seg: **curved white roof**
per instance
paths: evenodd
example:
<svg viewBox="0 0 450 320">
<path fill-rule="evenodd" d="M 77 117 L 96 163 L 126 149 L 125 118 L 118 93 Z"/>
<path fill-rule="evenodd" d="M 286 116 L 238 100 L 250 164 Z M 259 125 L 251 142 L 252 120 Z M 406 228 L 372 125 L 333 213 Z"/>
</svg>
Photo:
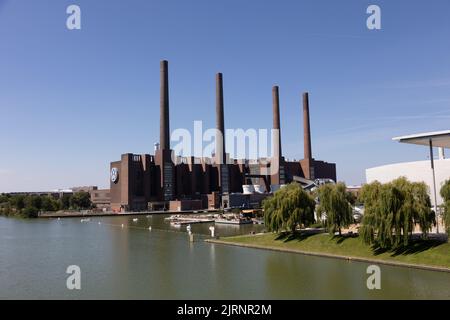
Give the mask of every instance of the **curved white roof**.
<svg viewBox="0 0 450 320">
<path fill-rule="evenodd" d="M 407 143 L 421 145 L 429 146 L 430 139 L 432 142 L 433 147 L 450 148 L 450 130 L 446 130 L 444 131 L 440 131 L 424 133 L 408 135 L 404 136 L 396 137 L 393 138 L 394 141 L 398 141 L 402 143 Z"/>
</svg>

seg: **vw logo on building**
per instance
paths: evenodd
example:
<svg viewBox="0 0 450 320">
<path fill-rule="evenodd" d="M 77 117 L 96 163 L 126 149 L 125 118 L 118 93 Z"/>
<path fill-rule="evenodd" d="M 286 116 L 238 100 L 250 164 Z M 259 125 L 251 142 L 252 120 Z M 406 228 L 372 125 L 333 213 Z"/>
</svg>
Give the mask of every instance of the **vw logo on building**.
<svg viewBox="0 0 450 320">
<path fill-rule="evenodd" d="M 110 173 L 111 179 L 111 180 L 113 183 L 117 183 L 118 182 L 119 174 L 119 170 L 115 167 L 111 169 L 111 175 Z"/>
</svg>

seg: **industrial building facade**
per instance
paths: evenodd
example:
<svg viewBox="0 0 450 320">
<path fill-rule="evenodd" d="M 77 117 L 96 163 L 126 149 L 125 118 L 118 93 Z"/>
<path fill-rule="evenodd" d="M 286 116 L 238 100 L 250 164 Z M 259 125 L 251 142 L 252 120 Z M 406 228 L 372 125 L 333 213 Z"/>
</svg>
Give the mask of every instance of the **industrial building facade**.
<svg viewBox="0 0 450 320">
<path fill-rule="evenodd" d="M 216 74 L 216 124 L 217 134 L 215 142 L 215 154 L 208 158 L 185 157 L 174 162 L 173 152 L 170 147 L 169 100 L 168 62 L 163 60 L 160 66 L 161 85 L 160 90 L 160 142 L 156 146 L 154 155 L 123 154 L 119 160 L 110 163 L 111 180 L 110 185 L 111 209 L 115 211 L 138 211 L 152 209 L 173 207 L 172 202 L 176 201 L 177 207 L 190 208 L 207 208 L 230 205 L 230 196 L 234 194 L 243 194 L 245 185 L 264 185 L 264 192 L 268 194 L 283 185 L 302 178 L 311 180 L 318 179 L 331 179 L 336 181 L 336 164 L 315 160 L 312 155 L 309 115 L 309 100 L 308 93 L 303 94 L 304 150 L 304 159 L 299 161 L 286 161 L 282 155 L 281 133 L 274 143 L 273 157 L 266 161 L 232 160 L 226 162 L 224 109 L 223 86 L 223 77 L 221 73 Z M 272 91 L 273 99 L 273 129 L 280 131 L 279 87 L 275 86 Z"/>
</svg>

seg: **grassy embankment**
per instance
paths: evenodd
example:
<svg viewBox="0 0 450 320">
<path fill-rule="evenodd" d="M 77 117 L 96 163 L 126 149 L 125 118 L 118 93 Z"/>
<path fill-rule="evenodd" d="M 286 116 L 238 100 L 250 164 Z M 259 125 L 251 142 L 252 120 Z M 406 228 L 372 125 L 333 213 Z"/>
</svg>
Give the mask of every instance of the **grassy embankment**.
<svg viewBox="0 0 450 320">
<path fill-rule="evenodd" d="M 398 263 L 403 263 L 417 265 L 450 268 L 450 243 L 446 243 L 434 240 L 420 240 L 414 241 L 411 245 L 393 250 L 385 250 L 372 246 L 365 245 L 359 237 L 333 237 L 327 234 L 302 235 L 288 236 L 269 233 L 258 235 L 251 235 L 221 238 L 220 241 L 228 243 L 241 245 L 265 249 L 270 249 L 292 251 L 297 251 L 301 253 L 327 254 L 347 257 Z"/>
</svg>

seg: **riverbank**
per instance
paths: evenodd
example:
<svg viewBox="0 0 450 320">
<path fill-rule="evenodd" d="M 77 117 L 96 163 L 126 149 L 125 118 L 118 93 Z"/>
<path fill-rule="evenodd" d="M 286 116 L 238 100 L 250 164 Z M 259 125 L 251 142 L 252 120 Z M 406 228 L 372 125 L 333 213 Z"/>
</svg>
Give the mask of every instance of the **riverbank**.
<svg viewBox="0 0 450 320">
<path fill-rule="evenodd" d="M 237 246 L 260 249 L 279 251 L 334 258 L 366 262 L 392 265 L 438 271 L 450 272 L 450 243 L 434 240 L 429 240 L 425 241 L 421 240 L 414 241 L 410 246 L 395 250 L 388 251 L 366 245 L 357 237 L 334 237 L 323 233 L 319 234 L 299 235 L 286 237 L 270 233 L 250 235 L 221 238 L 220 240 L 212 239 L 206 241 L 212 243 Z"/>
<path fill-rule="evenodd" d="M 92 217 L 108 217 L 131 216 L 154 215 L 161 214 L 176 214 L 180 215 L 199 214 L 203 214 L 219 212 L 216 210 L 203 210 L 195 211 L 189 210 L 191 211 L 150 211 L 128 212 L 102 212 L 80 211 L 68 211 L 48 212 L 39 214 L 38 218 L 57 218 Z"/>
</svg>

